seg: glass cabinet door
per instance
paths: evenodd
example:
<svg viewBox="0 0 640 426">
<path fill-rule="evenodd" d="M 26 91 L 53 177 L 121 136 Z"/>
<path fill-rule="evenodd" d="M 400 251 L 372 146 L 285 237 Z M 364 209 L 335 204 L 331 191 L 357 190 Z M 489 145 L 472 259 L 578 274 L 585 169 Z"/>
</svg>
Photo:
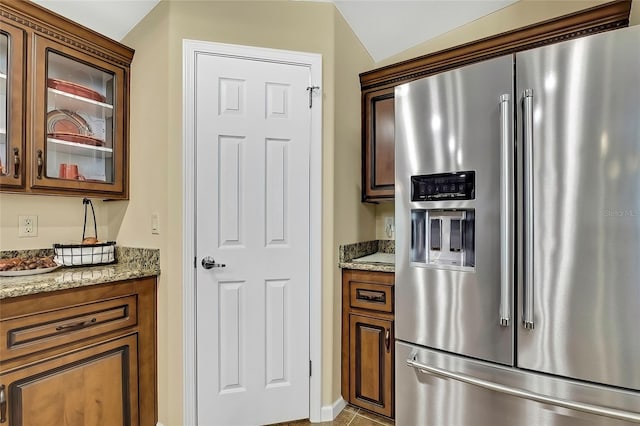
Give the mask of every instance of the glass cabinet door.
<svg viewBox="0 0 640 426">
<path fill-rule="evenodd" d="M 5 187 L 22 187 L 23 183 L 24 129 L 23 105 L 24 101 L 24 77 L 23 72 L 24 68 L 23 57 L 24 35 L 22 31 L 3 22 L 0 31 L 0 186 Z"/>
<path fill-rule="evenodd" d="M 100 182 L 112 184 L 114 180 L 114 127 L 113 112 L 114 108 L 113 89 L 116 83 L 114 74 L 76 61 L 50 50 L 47 54 L 47 83 L 46 130 L 47 134 L 45 175 L 49 178 Z"/>
<path fill-rule="evenodd" d="M 123 127 L 122 108 L 124 88 L 124 75 L 122 70 L 110 64 L 58 46 L 49 46 L 47 40 L 37 44 L 43 49 L 43 62 L 36 72 L 43 96 L 37 97 L 35 170 L 37 186 L 62 188 L 81 191 L 122 192 L 124 178 Z"/>
</svg>

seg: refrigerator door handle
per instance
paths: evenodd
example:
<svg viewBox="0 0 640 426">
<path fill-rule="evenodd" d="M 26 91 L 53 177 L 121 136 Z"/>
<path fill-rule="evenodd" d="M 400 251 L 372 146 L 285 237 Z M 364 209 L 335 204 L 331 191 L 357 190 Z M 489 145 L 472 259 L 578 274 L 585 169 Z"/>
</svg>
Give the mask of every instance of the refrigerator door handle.
<svg viewBox="0 0 640 426">
<path fill-rule="evenodd" d="M 509 327 L 511 320 L 511 293 L 513 273 L 513 207 L 513 147 L 511 141 L 509 104 L 510 98 L 509 94 L 504 94 L 499 97 L 500 107 L 501 162 L 500 186 L 501 184 L 500 209 L 501 242 L 500 247 L 501 277 L 500 282 L 501 287 L 500 294 L 500 301 L 499 322 L 502 327 Z"/>
<path fill-rule="evenodd" d="M 524 170 L 525 188 L 524 223 L 525 229 L 524 235 L 525 247 L 524 254 L 525 258 L 524 267 L 524 290 L 523 325 L 525 329 L 534 329 L 534 319 L 533 315 L 534 305 L 534 286 L 533 267 L 534 263 L 533 250 L 533 235 L 534 231 L 533 216 L 533 205 L 534 201 L 533 190 L 533 90 L 528 89 L 523 92 L 523 114 L 524 144 Z"/>
<path fill-rule="evenodd" d="M 444 378 L 458 381 L 476 386 L 493 391 L 542 403 L 597 415 L 604 416 L 625 421 L 640 423 L 640 414 L 623 410 L 563 399 L 501 384 L 460 373 L 454 372 L 436 367 L 425 365 L 417 361 L 415 355 L 406 361 L 407 365 L 423 373 Z"/>
</svg>

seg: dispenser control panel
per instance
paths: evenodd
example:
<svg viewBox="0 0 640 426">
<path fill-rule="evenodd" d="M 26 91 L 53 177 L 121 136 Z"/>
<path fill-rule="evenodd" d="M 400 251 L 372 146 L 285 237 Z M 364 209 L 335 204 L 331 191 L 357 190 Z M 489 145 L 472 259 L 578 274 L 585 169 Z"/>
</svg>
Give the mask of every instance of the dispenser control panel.
<svg viewBox="0 0 640 426">
<path fill-rule="evenodd" d="M 456 200 L 469 200 L 475 198 L 475 172 L 473 171 L 411 176 L 412 197 L 412 201 L 433 201 Z"/>
</svg>

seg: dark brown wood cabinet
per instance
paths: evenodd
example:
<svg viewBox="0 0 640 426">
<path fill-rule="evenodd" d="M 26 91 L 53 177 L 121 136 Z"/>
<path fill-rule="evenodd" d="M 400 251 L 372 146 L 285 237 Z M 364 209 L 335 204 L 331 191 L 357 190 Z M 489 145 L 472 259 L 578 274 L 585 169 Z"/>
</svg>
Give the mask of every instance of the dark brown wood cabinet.
<svg viewBox="0 0 640 426">
<path fill-rule="evenodd" d="M 385 272 L 342 270 L 342 391 L 343 397 L 351 404 L 391 418 L 394 416 L 394 320 L 393 297 L 394 273 Z"/>
<path fill-rule="evenodd" d="M 90 424 L 103 425 L 155 425 L 157 421 L 156 320 L 156 278 L 139 279 L 0 300 L 0 401 L 0 424 L 3 420 L 10 425 L 48 425 L 61 424 L 79 426 Z"/>
<path fill-rule="evenodd" d="M 0 131 L 0 191 L 22 193 L 92 196 L 113 199 L 128 199 L 129 123 L 129 93 L 130 65 L 135 51 L 129 48 L 51 12 L 29 1 L 15 0 L 0 0 L 0 102 Z"/>
<path fill-rule="evenodd" d="M 392 88 L 367 92 L 363 97 L 363 133 L 365 140 L 363 144 L 362 185 L 363 190 L 362 195 L 363 201 L 394 199 L 395 163 L 395 119 L 394 90 Z"/>
<path fill-rule="evenodd" d="M 394 199 L 394 132 L 395 128 L 394 109 L 394 91 L 396 86 L 428 76 L 483 60 L 591 34 L 628 26 L 631 0 L 618 0 L 577 12 L 430 54 L 369 71 L 360 74 L 362 122 L 362 202 L 376 202 Z"/>
</svg>

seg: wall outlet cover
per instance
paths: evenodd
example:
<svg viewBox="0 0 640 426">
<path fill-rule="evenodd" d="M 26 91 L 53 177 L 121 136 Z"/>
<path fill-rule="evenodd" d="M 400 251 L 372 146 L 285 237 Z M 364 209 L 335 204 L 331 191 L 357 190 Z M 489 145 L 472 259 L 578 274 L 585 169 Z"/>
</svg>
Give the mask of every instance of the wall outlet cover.
<svg viewBox="0 0 640 426">
<path fill-rule="evenodd" d="M 19 216 L 18 237 L 36 237 L 38 234 L 38 216 L 34 215 L 22 215 L 24 216 Z"/>
<path fill-rule="evenodd" d="M 388 216 L 384 218 L 384 225 L 385 233 L 388 238 L 394 238 L 395 229 L 394 218 L 393 216 Z"/>
</svg>

